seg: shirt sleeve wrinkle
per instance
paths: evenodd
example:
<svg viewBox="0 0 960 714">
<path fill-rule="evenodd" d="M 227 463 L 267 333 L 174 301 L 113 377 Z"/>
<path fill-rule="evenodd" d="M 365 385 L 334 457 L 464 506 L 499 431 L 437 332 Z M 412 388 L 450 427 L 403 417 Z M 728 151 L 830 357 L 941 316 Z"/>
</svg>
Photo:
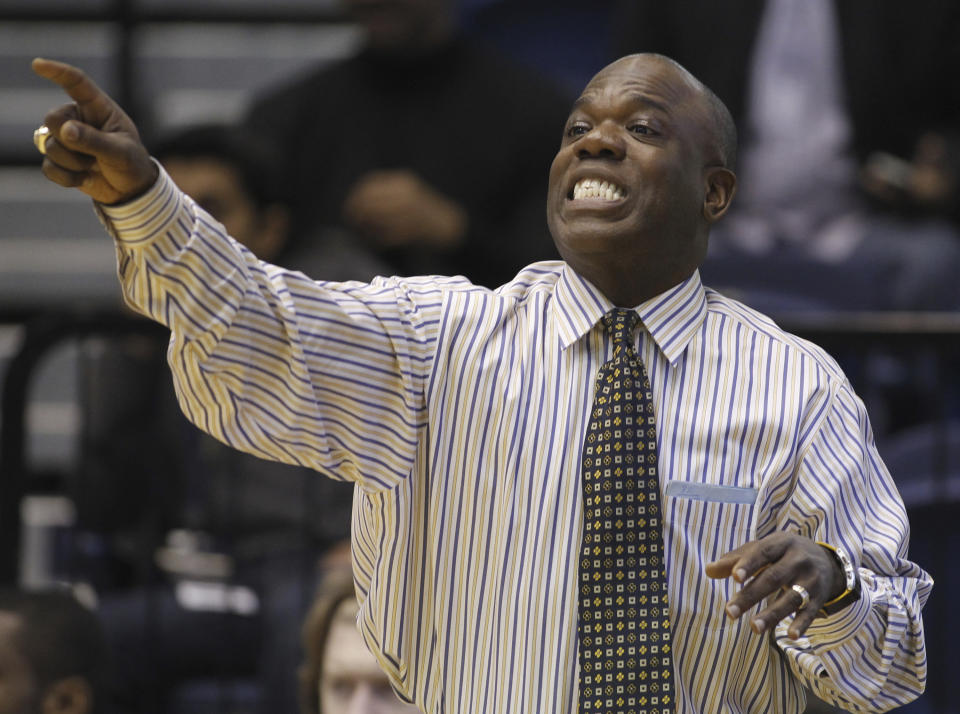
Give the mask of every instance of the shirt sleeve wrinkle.
<svg viewBox="0 0 960 714">
<path fill-rule="evenodd" d="M 859 711 L 883 711 L 907 702 L 924 690 L 926 665 L 920 612 L 932 583 L 928 574 L 905 558 L 906 512 L 889 474 L 877 454 L 865 408 L 845 381 L 833 380 L 829 399 L 799 466 L 803 488 L 796 488 L 782 515 L 781 523 L 809 520 L 813 538 L 843 547 L 858 567 L 863 588 L 860 600 L 832 616 L 815 620 L 803 638 L 795 642 L 785 635 L 789 620 L 778 625 L 777 645 L 783 650 L 792 669 L 825 701 Z"/>
<path fill-rule="evenodd" d="M 440 288 L 424 293 L 422 285 L 408 289 L 401 279 L 378 280 L 375 284 L 314 282 L 299 274 L 260 262 L 187 197 L 181 197 L 178 216 L 163 221 L 162 233 L 127 241 L 122 227 L 114 225 L 125 295 L 136 308 L 169 326 L 172 334 L 169 360 L 184 412 L 213 436 L 241 450 L 289 463 L 299 463 L 376 489 L 392 486 L 411 472 L 416 452 L 417 434 L 423 423 L 423 381 L 432 364 L 435 315 L 425 313 L 438 307 Z M 164 173 L 155 189 L 154 205 L 174 187 Z M 149 217 L 150 195 L 145 196 L 137 214 L 147 214 L 138 224 L 153 225 Z"/>
</svg>

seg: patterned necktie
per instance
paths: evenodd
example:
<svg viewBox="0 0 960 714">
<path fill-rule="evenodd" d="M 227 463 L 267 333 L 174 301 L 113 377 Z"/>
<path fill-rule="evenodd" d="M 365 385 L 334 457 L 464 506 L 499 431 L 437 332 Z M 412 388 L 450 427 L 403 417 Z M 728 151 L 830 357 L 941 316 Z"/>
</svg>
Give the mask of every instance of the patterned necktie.
<svg viewBox="0 0 960 714">
<path fill-rule="evenodd" d="M 614 341 L 614 355 L 597 373 L 595 400 L 583 450 L 582 481 L 584 508 L 583 538 L 580 554 L 579 613 L 580 713 L 585 714 L 663 714 L 674 711 L 674 691 L 659 490 L 656 461 L 656 435 L 652 400 L 647 373 L 633 346 L 633 335 L 640 318 L 634 310 L 615 308 L 601 318 Z"/>
</svg>

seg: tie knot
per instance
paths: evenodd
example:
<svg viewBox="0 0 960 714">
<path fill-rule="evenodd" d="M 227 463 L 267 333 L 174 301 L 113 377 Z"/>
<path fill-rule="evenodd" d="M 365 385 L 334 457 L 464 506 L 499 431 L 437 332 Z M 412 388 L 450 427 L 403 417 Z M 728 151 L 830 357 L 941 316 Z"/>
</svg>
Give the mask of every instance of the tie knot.
<svg viewBox="0 0 960 714">
<path fill-rule="evenodd" d="M 639 314 L 635 310 L 623 308 L 613 308 L 602 317 L 602 322 L 614 341 L 615 347 L 633 347 L 633 334 L 640 320 Z"/>
</svg>

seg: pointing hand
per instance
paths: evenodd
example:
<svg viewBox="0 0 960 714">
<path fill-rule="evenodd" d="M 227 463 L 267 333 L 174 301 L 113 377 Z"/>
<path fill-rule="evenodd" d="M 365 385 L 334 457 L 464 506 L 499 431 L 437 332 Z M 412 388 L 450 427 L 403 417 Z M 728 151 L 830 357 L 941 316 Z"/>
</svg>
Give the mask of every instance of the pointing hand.
<svg viewBox="0 0 960 714">
<path fill-rule="evenodd" d="M 58 84 L 74 101 L 49 112 L 43 120 L 50 133 L 44 140 L 43 174 L 52 181 L 64 187 L 75 187 L 100 203 L 109 204 L 121 203 L 142 194 L 156 181 L 158 170 L 141 142 L 136 127 L 123 110 L 80 69 L 65 63 L 38 58 L 32 62 L 33 72 Z"/>
</svg>

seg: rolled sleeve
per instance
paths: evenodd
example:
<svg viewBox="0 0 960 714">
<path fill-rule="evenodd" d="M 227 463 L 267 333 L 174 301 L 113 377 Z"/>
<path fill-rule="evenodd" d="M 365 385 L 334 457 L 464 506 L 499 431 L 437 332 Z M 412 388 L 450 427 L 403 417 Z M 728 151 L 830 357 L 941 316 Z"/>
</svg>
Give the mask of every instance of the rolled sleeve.
<svg viewBox="0 0 960 714">
<path fill-rule="evenodd" d="M 885 711 L 915 699 L 924 690 L 927 670 L 921 611 L 933 584 L 929 574 L 907 559 L 908 525 L 905 508 L 888 471 L 877 454 L 864 406 L 845 382 L 838 386 L 816 436 L 803 455 L 798 478 L 802 485 L 784 513 L 783 523 L 801 523 L 812 538 L 842 546 L 858 567 L 862 590 L 859 600 L 831 616 L 816 619 L 798 641 L 787 636 L 790 618 L 776 627 L 776 641 L 797 676 L 805 680 L 815 694 L 829 703 L 856 711 Z"/>
</svg>

